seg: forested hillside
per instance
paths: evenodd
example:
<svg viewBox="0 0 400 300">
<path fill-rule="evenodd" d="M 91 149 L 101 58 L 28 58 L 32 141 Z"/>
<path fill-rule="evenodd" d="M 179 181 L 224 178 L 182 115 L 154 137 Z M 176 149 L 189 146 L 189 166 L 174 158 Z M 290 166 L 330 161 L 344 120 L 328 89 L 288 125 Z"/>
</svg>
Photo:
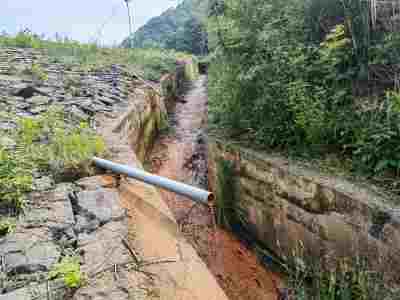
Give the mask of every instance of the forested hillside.
<svg viewBox="0 0 400 300">
<path fill-rule="evenodd" d="M 225 128 L 230 135 L 255 142 L 261 146 L 298 155 L 333 160 L 350 172 L 365 174 L 378 182 L 387 184 L 391 190 L 398 193 L 400 182 L 400 100 L 399 85 L 400 41 L 398 3 L 392 2 L 348 0 L 290 0 L 286 1 L 266 0 L 227 0 L 217 1 L 211 6 L 210 43 L 215 59 L 211 65 L 209 83 L 210 123 L 219 128 Z M 387 176 L 385 180 L 377 179 L 381 175 Z"/>
<path fill-rule="evenodd" d="M 153 18 L 146 24 L 137 30 L 134 37 L 134 46 L 141 48 L 166 48 L 193 53 L 199 55 L 203 55 L 207 53 L 207 44 L 206 21 L 208 6 L 208 0 L 185 0 L 175 8 L 171 8 L 158 17 Z M 125 47 L 129 46 L 129 38 L 122 43 Z"/>
</svg>

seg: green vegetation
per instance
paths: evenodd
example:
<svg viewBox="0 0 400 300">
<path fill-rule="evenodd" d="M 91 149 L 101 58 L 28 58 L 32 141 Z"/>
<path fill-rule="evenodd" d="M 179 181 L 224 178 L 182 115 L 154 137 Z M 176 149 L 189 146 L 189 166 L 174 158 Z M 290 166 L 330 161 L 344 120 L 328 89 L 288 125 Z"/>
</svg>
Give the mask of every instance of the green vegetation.
<svg viewBox="0 0 400 300">
<path fill-rule="evenodd" d="M 228 159 L 220 158 L 217 162 L 217 191 L 215 207 L 216 208 L 215 215 L 217 224 L 240 235 L 243 234 L 242 230 L 243 230 L 242 226 L 246 224 L 246 220 L 245 213 L 242 208 L 238 205 L 237 190 L 237 175 L 235 169 L 235 162 Z"/>
<path fill-rule="evenodd" d="M 80 258 L 77 256 L 64 256 L 60 263 L 56 264 L 49 274 L 49 279 L 62 278 L 66 286 L 70 288 L 78 288 L 82 285 L 84 280 L 83 275 L 80 268 Z"/>
<path fill-rule="evenodd" d="M 307 1 L 248 0 L 216 1 L 211 6 L 209 27 L 210 45 L 213 51 L 213 60 L 209 71 L 210 125 L 227 129 L 230 135 L 250 140 L 255 144 L 291 154 L 325 158 L 330 155 L 336 155 L 342 160 L 351 160 L 350 172 L 361 173 L 370 176 L 384 175 L 391 178 L 389 188 L 396 192 L 400 183 L 400 113 L 399 104 L 400 94 L 396 87 L 396 66 L 400 61 L 400 32 L 387 30 L 384 26 L 371 27 L 368 1 L 313 0 Z"/>
<path fill-rule="evenodd" d="M 35 64 L 32 64 L 31 68 L 29 71 L 30 74 L 28 75 L 32 75 L 35 79 L 40 81 L 44 81 L 48 80 L 48 75 L 38 64 L 34 63 Z"/>
<path fill-rule="evenodd" d="M 385 286 L 384 273 L 380 272 L 368 271 L 368 267 L 362 258 L 354 258 L 353 261 L 347 260 L 343 260 L 330 270 L 324 269 L 319 262 L 311 262 L 305 264 L 294 255 L 290 262 L 292 265 L 289 272 L 288 288 L 293 298 L 297 300 L 388 300 L 397 299 L 398 293 Z"/>
<path fill-rule="evenodd" d="M 15 220 L 13 220 L 10 218 L 2 218 L 2 220 L 0 222 L 0 238 L 8 234 L 13 232 L 15 230 L 16 224 Z"/>
<path fill-rule="evenodd" d="M 32 181 L 32 176 L 30 170 L 31 170 L 30 166 L 26 166 L 27 162 L 25 159 L 15 155 L 4 149 L 0 149 L 0 204 L 11 205 L 17 208 L 21 208 L 23 206 L 25 198 L 25 193 L 31 191 Z"/>
<path fill-rule="evenodd" d="M 14 36 L 10 36 L 4 35 L 0 36 L 0 47 L 16 47 L 40 49 L 44 49 L 50 56 L 50 62 L 55 63 L 62 63 L 67 65 L 67 69 L 81 69 L 89 71 L 95 69 L 107 68 L 114 64 L 118 64 L 122 65 L 128 70 L 136 73 L 144 78 L 149 80 L 158 81 L 162 75 L 175 70 L 177 59 L 186 58 L 189 56 L 172 50 L 154 49 L 134 49 L 112 48 L 101 48 L 93 44 L 82 44 L 78 42 L 67 39 L 60 39 L 56 41 L 46 40 L 28 31 L 24 31 Z M 28 72 L 41 80 L 47 80 L 47 75 L 35 63 Z"/>
<path fill-rule="evenodd" d="M 0 148 L 0 204 L 7 205 L 18 208 L 23 207 L 26 193 L 32 189 L 32 171 L 37 170 L 44 172 L 51 172 L 55 177 L 62 176 L 66 173 L 83 174 L 90 172 L 88 168 L 90 159 L 92 156 L 103 153 L 105 150 L 104 142 L 84 123 L 77 126 L 68 125 L 64 120 L 66 117 L 60 109 L 53 107 L 47 113 L 35 118 L 25 117 L 17 119 L 18 127 L 16 131 L 10 132 L 5 131 L 0 134 L 7 136 L 16 141 L 16 145 L 15 149 Z"/>
<path fill-rule="evenodd" d="M 236 213 L 235 200 L 236 200 L 235 189 L 236 184 L 235 180 L 234 171 L 234 163 L 229 160 L 220 159 L 217 164 L 217 181 L 216 214 L 217 224 L 226 228 L 231 229 L 231 223 Z"/>
<path fill-rule="evenodd" d="M 148 48 L 160 48 L 173 49 L 184 52 L 192 53 L 196 55 L 206 55 L 208 51 L 206 24 L 206 19 L 208 7 L 208 0 L 185 0 L 175 9 L 171 8 L 158 17 L 152 19 L 135 33 L 133 42 L 135 47 Z M 123 46 L 129 47 L 130 43 L 129 37 L 123 42 Z"/>
</svg>

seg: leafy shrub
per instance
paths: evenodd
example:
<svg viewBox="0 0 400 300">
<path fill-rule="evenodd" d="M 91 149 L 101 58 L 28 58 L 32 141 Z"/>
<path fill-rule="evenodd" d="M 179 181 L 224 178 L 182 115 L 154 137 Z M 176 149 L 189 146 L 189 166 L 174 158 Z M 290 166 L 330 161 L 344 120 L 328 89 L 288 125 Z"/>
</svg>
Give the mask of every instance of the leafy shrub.
<svg viewBox="0 0 400 300">
<path fill-rule="evenodd" d="M 30 169 L 27 165 L 25 160 L 21 158 L 14 154 L 9 153 L 6 149 L 0 149 L 0 205 L 10 205 L 18 209 L 23 207 L 25 198 L 25 194 L 31 190 L 32 182 L 32 177 Z"/>
<path fill-rule="evenodd" d="M 323 269 L 318 262 L 307 266 L 298 264 L 289 273 L 289 288 L 294 299 L 299 300 L 366 300 L 397 299 L 394 291 L 387 287 L 384 282 L 384 274 L 371 271 L 368 270 L 368 267 L 362 258 L 355 258 L 353 262 L 346 260 L 342 260 L 336 267 L 331 270 Z"/>
<path fill-rule="evenodd" d="M 332 28 L 338 24 L 343 23 L 344 19 L 344 10 L 341 1 L 333 0 L 311 0 L 306 2 L 304 15 L 306 24 L 307 32 L 307 37 L 310 41 L 314 42 L 318 42 L 323 40 L 326 35 Z"/>
<path fill-rule="evenodd" d="M 114 64 L 121 64 L 149 80 L 158 81 L 162 75 L 175 70 L 177 58 L 191 56 L 171 50 L 155 49 L 133 49 L 111 48 L 102 48 L 93 43 L 89 44 L 83 44 L 66 38 L 54 40 L 46 40 L 37 36 L 29 31 L 25 31 L 14 36 L 0 35 L 0 47 L 16 47 L 46 49 L 50 57 L 50 61 L 56 63 L 64 63 L 70 69 L 76 68 L 86 70 L 98 69 L 104 67 L 109 67 Z M 41 72 L 30 72 L 30 74 L 37 73 L 42 80 L 46 80 L 45 74 Z"/>
<path fill-rule="evenodd" d="M 228 160 L 220 159 L 217 164 L 217 170 L 218 188 L 217 192 L 216 213 L 216 220 L 217 224 L 224 227 L 228 229 L 232 229 L 232 224 L 236 219 L 237 208 L 235 204 L 236 195 L 235 194 L 235 187 L 236 185 L 234 171 L 234 163 Z"/>
<path fill-rule="evenodd" d="M 0 238 L 8 234 L 13 232 L 15 230 L 16 224 L 14 220 L 8 219 L 2 219 L 0 222 Z"/>
<path fill-rule="evenodd" d="M 80 268 L 80 261 L 79 257 L 66 256 L 62 258 L 61 262 L 55 265 L 49 274 L 49 279 L 62 278 L 66 286 L 70 288 L 79 288 L 83 283 L 83 275 Z"/>
<path fill-rule="evenodd" d="M 32 75 L 36 78 L 42 81 L 44 81 L 48 80 L 48 75 L 40 66 L 40 65 L 34 63 L 32 66 L 31 71 Z"/>
<path fill-rule="evenodd" d="M 399 103 L 400 95 L 395 92 L 387 92 L 385 101 L 379 109 L 379 111 L 372 111 L 366 112 L 361 116 L 362 124 L 356 133 L 356 139 L 354 147 L 354 156 L 360 163 L 360 168 L 371 172 L 378 173 L 387 170 L 392 170 L 396 176 L 400 175 L 400 123 L 400 116 Z"/>
<path fill-rule="evenodd" d="M 86 123 L 82 123 L 78 126 L 69 126 L 64 121 L 65 116 L 63 112 L 57 108 L 51 108 L 49 112 L 34 120 L 26 118 L 21 122 L 24 125 L 19 134 L 19 138 L 30 151 L 33 160 L 43 169 L 51 169 L 55 174 L 72 169 L 78 170 L 88 165 L 91 158 L 95 155 L 103 153 L 105 149 L 104 141 L 91 130 Z M 46 143 L 32 143 L 35 142 L 46 141 Z"/>
<path fill-rule="evenodd" d="M 10 205 L 19 208 L 23 207 L 26 193 L 32 190 L 32 174 L 33 170 L 41 170 L 47 172 L 51 171 L 54 175 L 58 175 L 64 172 L 73 170 L 79 174 L 84 172 L 88 172 L 87 167 L 92 156 L 105 152 L 105 145 L 102 139 L 99 137 L 84 123 L 77 126 L 68 125 L 64 120 L 65 117 L 63 112 L 57 108 L 50 108 L 48 112 L 36 118 L 24 117 L 19 119 L 17 123 L 18 127 L 13 138 L 17 142 L 16 149 L 12 151 L 4 149 L 0 149 L 0 204 Z"/>
<path fill-rule="evenodd" d="M 76 169 L 82 167 L 82 162 L 88 162 L 94 155 L 103 153 L 105 149 L 104 141 L 100 137 L 93 135 L 92 131 L 88 129 L 87 125 L 85 123 L 81 123 L 79 127 L 72 130 L 68 131 L 63 128 L 56 128 L 53 133 L 52 141 L 48 148 L 49 152 L 48 153 L 50 164 L 58 166 L 62 169 L 67 168 L 74 168 Z"/>
<path fill-rule="evenodd" d="M 23 31 L 18 33 L 15 38 L 15 45 L 16 47 L 27 48 L 39 48 L 41 45 L 40 40 L 31 33 L 27 31 Z"/>
<path fill-rule="evenodd" d="M 371 95 L 376 81 L 382 80 L 382 86 L 395 81 L 395 67 L 400 61 L 399 34 L 370 32 L 366 19 L 367 7 L 363 1 L 312 0 L 302 1 L 251 0 L 247 1 L 225 0 L 223 12 L 210 18 L 209 35 L 215 42 L 209 72 L 209 100 L 210 125 L 217 128 L 225 128 L 234 137 L 243 136 L 254 143 L 293 153 L 305 152 L 309 154 L 327 155 L 333 153 L 350 158 L 353 162 L 352 169 L 370 175 L 387 172 L 399 177 L 399 97 L 393 93 L 381 98 L 382 91 Z M 369 77 L 375 81 L 368 83 Z"/>
</svg>

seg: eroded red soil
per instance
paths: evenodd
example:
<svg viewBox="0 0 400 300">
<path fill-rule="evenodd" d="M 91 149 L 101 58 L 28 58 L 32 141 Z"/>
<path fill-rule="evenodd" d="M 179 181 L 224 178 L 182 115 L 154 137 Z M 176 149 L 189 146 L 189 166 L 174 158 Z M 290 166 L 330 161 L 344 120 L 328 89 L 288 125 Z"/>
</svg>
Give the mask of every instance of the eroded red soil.
<svg viewBox="0 0 400 300">
<path fill-rule="evenodd" d="M 235 300 L 277 300 L 276 287 L 281 283 L 278 275 L 265 269 L 259 262 L 255 254 L 247 248 L 231 233 L 215 227 L 210 209 L 167 191 L 161 190 L 162 195 L 181 227 L 182 231 L 206 263 L 230 299 Z M 150 159 L 150 167 L 152 172 L 173 179 L 196 185 L 201 185 L 201 173 L 206 178 L 206 170 L 205 145 L 201 137 L 202 129 L 206 121 L 207 109 L 206 77 L 201 77 L 189 90 L 184 99 L 176 105 L 173 115 L 173 127 L 169 134 L 164 135 L 157 141 Z"/>
</svg>

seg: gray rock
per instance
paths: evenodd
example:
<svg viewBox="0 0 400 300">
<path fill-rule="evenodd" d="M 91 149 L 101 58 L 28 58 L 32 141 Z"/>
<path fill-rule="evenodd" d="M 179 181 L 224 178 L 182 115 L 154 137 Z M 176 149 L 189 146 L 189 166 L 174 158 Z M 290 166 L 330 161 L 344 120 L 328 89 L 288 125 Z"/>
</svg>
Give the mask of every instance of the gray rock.
<svg viewBox="0 0 400 300">
<path fill-rule="evenodd" d="M 76 218 L 76 223 L 74 227 L 75 231 L 79 233 L 90 233 L 96 230 L 100 225 L 100 221 L 96 219 L 95 218 L 91 219 L 88 217 L 77 215 Z"/>
<path fill-rule="evenodd" d="M 126 239 L 128 233 L 127 229 L 127 225 L 125 221 L 119 221 L 117 222 L 112 222 L 107 224 L 90 234 L 79 234 L 78 245 L 79 249 L 83 254 L 83 263 L 82 270 L 88 274 L 96 274 L 117 264 L 124 264 L 133 261 L 128 251 L 122 242 L 123 239 Z"/>
<path fill-rule="evenodd" d="M 48 278 L 48 272 L 44 272 L 39 271 L 29 274 L 16 274 L 12 276 L 8 277 L 3 273 L 4 274 L 4 278 L 2 282 L 2 292 L 0 290 L 0 293 L 8 293 L 21 288 L 30 284 L 33 283 L 45 282 Z"/>
<path fill-rule="evenodd" d="M 24 83 L 19 83 L 21 84 L 17 84 L 12 87 L 12 92 L 11 94 L 15 96 L 21 96 L 21 94 L 25 91 L 29 89 L 30 90 L 34 90 L 34 89 L 30 84 Z"/>
<path fill-rule="evenodd" d="M 108 273 L 102 275 L 102 278 L 97 279 L 89 285 L 82 288 L 77 291 L 74 296 L 72 300 L 121 300 L 138 299 L 135 294 L 130 293 L 130 285 L 127 278 L 126 272 L 119 272 L 119 277 L 117 281 L 112 274 Z M 143 299 L 145 298 L 138 298 Z"/>
<path fill-rule="evenodd" d="M 45 105 L 49 104 L 50 100 L 50 98 L 46 96 L 40 95 L 36 95 L 38 96 L 34 96 L 27 100 L 30 103 L 36 105 Z"/>
<path fill-rule="evenodd" d="M 121 208 L 120 203 L 119 195 L 117 191 L 113 189 L 99 189 L 94 191 L 84 191 L 77 194 L 77 205 L 80 211 L 80 215 L 92 216 L 99 220 L 101 224 L 104 224 L 111 221 L 121 220 L 125 215 L 125 211 Z"/>
<path fill-rule="evenodd" d="M 115 183 L 108 181 L 106 181 L 103 176 L 94 176 L 90 177 L 86 177 L 81 179 L 74 183 L 83 189 L 85 190 L 89 190 L 91 191 L 96 190 L 100 188 L 108 187 Z"/>
<path fill-rule="evenodd" d="M 0 254 L 3 258 L 6 273 L 11 274 L 26 274 L 49 270 L 60 258 L 60 251 L 57 246 L 57 245 L 52 242 L 48 232 L 41 228 L 36 228 L 12 234 L 0 241 Z"/>
<path fill-rule="evenodd" d="M 18 127 L 17 126 L 14 122 L 10 121 L 1 121 L 0 124 L 0 130 L 14 130 Z"/>
<path fill-rule="evenodd" d="M 26 102 L 18 102 L 13 105 L 18 109 L 25 110 L 29 108 L 30 106 L 30 104 Z"/>
<path fill-rule="evenodd" d="M 73 107 L 69 110 L 69 115 L 75 120 L 79 122 L 82 121 L 87 121 L 89 118 L 90 117 L 86 114 L 80 109 L 75 106 L 71 106 Z"/>
<path fill-rule="evenodd" d="M 52 239 L 64 245 L 68 245 L 76 241 L 76 236 L 73 230 L 75 223 L 75 219 L 72 204 L 69 196 L 74 188 L 72 184 L 58 184 L 54 190 L 43 192 L 32 192 L 30 195 L 30 204 L 25 211 L 25 216 L 23 217 L 18 225 L 23 228 L 29 228 L 44 227 L 48 229 L 51 234 Z"/>
<path fill-rule="evenodd" d="M 73 227 L 75 223 L 72 207 L 70 201 L 58 201 L 56 202 L 51 202 L 43 203 L 42 207 L 37 208 L 33 208 L 27 209 L 24 216 L 22 220 L 24 227 L 40 227 L 44 226 L 54 230 L 59 231 L 66 230 Z"/>
<path fill-rule="evenodd" d="M 51 201 L 63 201 L 64 199 L 68 199 L 71 193 L 78 190 L 78 189 L 74 184 L 70 183 L 59 183 L 61 184 L 57 184 L 55 188 L 52 192 L 53 193 L 52 196 Z"/>
<path fill-rule="evenodd" d="M 30 109 L 29 110 L 30 113 L 34 115 L 36 115 L 47 111 L 48 109 L 48 107 L 44 105 L 39 105 L 41 106 L 36 106 Z"/>
<path fill-rule="evenodd" d="M 100 97 L 102 98 L 97 99 L 103 103 L 108 106 L 112 106 L 115 102 L 116 101 L 110 98 L 104 97 Z"/>
<path fill-rule="evenodd" d="M 37 300 L 41 299 L 46 300 L 63 300 L 67 294 L 67 289 L 64 284 L 62 280 L 57 280 L 55 281 L 51 281 L 47 283 L 37 284 L 32 284 L 23 288 L 1 295 L 0 296 L 0 300 Z"/>
</svg>

